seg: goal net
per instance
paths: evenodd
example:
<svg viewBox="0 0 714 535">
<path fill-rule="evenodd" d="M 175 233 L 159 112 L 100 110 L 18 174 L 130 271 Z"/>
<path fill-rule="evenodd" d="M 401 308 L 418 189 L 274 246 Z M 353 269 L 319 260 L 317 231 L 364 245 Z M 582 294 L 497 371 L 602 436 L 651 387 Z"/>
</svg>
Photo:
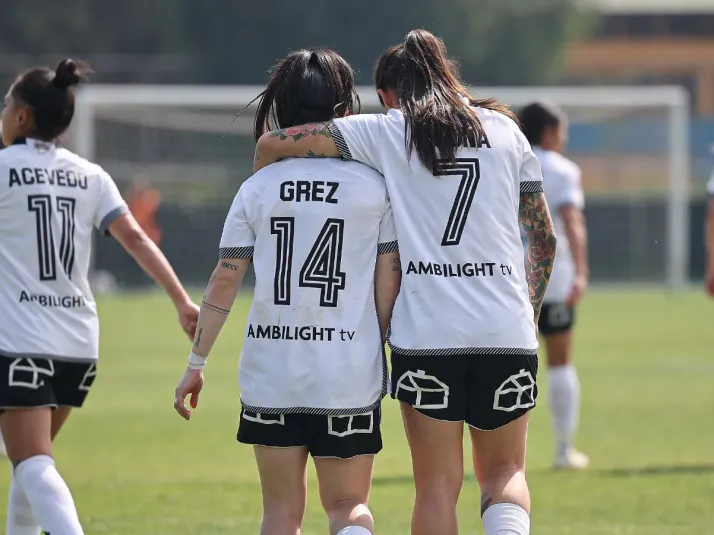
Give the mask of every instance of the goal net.
<svg viewBox="0 0 714 535">
<path fill-rule="evenodd" d="M 89 86 L 80 91 L 69 145 L 77 152 L 103 166 L 115 179 L 133 211 L 145 223 L 185 283 L 203 285 L 214 266 L 224 217 L 240 184 L 251 174 L 253 150 L 252 128 L 255 108 L 250 108 L 234 121 L 236 113 L 260 93 L 261 86 L 104 86 Z M 570 141 L 566 155 L 581 165 L 585 193 L 592 281 L 596 283 L 657 284 L 679 287 L 688 281 L 689 243 L 689 106 L 687 92 L 677 87 L 599 88 L 530 88 L 475 89 L 473 95 L 495 96 L 516 109 L 537 99 L 561 106 L 570 117 Z M 129 257 L 111 240 L 97 240 L 95 270 L 124 287 L 140 285 L 147 280 Z M 362 112 L 381 112 L 376 96 L 371 88 L 361 88 Z"/>
</svg>

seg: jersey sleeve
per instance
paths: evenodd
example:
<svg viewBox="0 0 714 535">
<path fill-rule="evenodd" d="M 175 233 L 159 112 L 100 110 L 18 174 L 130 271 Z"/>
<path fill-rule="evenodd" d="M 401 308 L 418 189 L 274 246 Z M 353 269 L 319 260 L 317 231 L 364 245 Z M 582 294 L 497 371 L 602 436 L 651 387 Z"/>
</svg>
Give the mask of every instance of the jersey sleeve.
<svg viewBox="0 0 714 535">
<path fill-rule="evenodd" d="M 552 178 L 557 180 L 557 184 L 554 184 L 555 187 L 548 190 L 549 194 L 553 191 L 553 199 L 548 199 L 549 205 L 555 209 L 559 209 L 565 206 L 573 206 L 581 210 L 584 208 L 584 196 L 581 184 L 581 173 L 579 168 L 573 164 L 573 167 L 565 172 L 554 175 Z"/>
<path fill-rule="evenodd" d="M 102 171 L 100 175 L 101 179 L 101 194 L 95 215 L 94 224 L 102 235 L 109 235 L 108 229 L 109 225 L 119 217 L 130 212 L 127 205 L 114 181 L 108 173 Z"/>
<path fill-rule="evenodd" d="M 520 139 L 522 146 L 522 157 L 520 171 L 520 193 L 538 193 L 543 191 L 543 178 L 540 164 L 529 143 L 523 134 L 519 130 L 517 133 Z"/>
<path fill-rule="evenodd" d="M 390 201 L 387 199 L 384 213 L 379 227 L 378 248 L 378 255 L 395 252 L 399 250 L 393 214 Z"/>
<path fill-rule="evenodd" d="M 220 243 L 219 258 L 232 259 L 253 258 L 255 240 L 255 234 L 249 223 L 246 213 L 244 196 L 245 196 L 243 188 L 241 188 L 236 195 L 230 208 L 224 224 L 223 230 Z"/>
<path fill-rule="evenodd" d="M 328 125 L 334 141 L 340 152 L 343 160 L 360 162 L 382 173 L 381 154 L 382 146 L 382 123 L 379 114 L 361 114 L 335 119 Z"/>
</svg>

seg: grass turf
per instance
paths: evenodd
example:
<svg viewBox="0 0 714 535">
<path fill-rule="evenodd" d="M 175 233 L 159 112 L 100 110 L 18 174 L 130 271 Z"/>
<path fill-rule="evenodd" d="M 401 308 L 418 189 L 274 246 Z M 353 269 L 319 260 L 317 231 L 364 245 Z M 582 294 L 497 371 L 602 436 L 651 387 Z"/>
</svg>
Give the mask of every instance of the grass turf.
<svg viewBox="0 0 714 535">
<path fill-rule="evenodd" d="M 554 473 L 550 468 L 552 453 L 545 370 L 541 368 L 539 407 L 533 412 L 529 443 L 529 480 L 533 497 L 533 533 L 538 534 L 698 535 L 714 534 L 714 353 L 713 304 L 697 292 L 673 295 L 652 291 L 593 291 L 579 313 L 575 353 L 583 390 L 581 429 L 577 445 L 591 456 L 591 469 L 584 473 Z M 244 296 L 236 306 L 206 369 L 207 382 L 199 408 L 189 424 L 172 411 L 173 389 L 184 367 L 189 344 L 179 331 L 170 304 L 161 296 L 149 294 L 105 297 L 100 300 L 102 331 L 100 373 L 85 408 L 72 416 L 56 443 L 58 466 L 71 487 L 87 534 L 137 535 L 257 533 L 261 515 L 260 489 L 251 448 L 235 442 L 238 410 L 237 363 L 249 299 Z M 377 459 L 371 504 L 379 533 L 408 534 L 413 496 L 410 460 L 396 403 L 389 399 L 384 402 L 384 449 Z M 478 484 L 468 475 L 459 505 L 461 534 L 481 534 Z M 328 533 L 312 471 L 303 535 Z M 0 471 L 0 492 L 6 494 L 10 472 Z"/>
</svg>

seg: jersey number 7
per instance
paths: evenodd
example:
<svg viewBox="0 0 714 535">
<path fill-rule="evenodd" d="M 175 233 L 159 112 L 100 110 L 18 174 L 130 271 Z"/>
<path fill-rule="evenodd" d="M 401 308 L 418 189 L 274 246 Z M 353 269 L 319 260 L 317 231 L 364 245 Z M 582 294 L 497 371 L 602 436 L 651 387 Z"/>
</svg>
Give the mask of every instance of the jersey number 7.
<svg viewBox="0 0 714 535">
<path fill-rule="evenodd" d="M 39 270 L 39 280 L 44 281 L 56 280 L 57 276 L 55 245 L 52 226 L 52 197 L 48 195 L 29 195 L 28 200 L 28 210 L 35 213 L 37 229 L 37 239 Z M 63 268 L 68 277 L 71 278 L 75 255 L 74 248 L 75 213 L 76 199 L 68 197 L 56 197 L 56 209 L 61 214 L 62 226 L 60 241 L 60 259 Z"/>
<path fill-rule="evenodd" d="M 460 176 L 461 180 L 457 194 L 455 198 L 442 240 L 441 245 L 446 246 L 459 245 L 480 178 L 480 167 L 478 158 L 459 158 L 452 162 L 444 160 L 439 163 L 439 171 L 436 176 Z"/>
<path fill-rule="evenodd" d="M 325 222 L 301 268 L 298 283 L 300 287 L 316 288 L 320 290 L 320 307 L 337 307 L 339 290 L 345 289 L 346 273 L 341 271 L 341 265 L 344 231 L 344 219 L 329 218 Z M 279 305 L 289 305 L 291 301 L 291 281 L 294 247 L 295 217 L 272 217 L 271 222 L 271 233 L 277 236 L 276 266 L 274 282 L 274 304 Z"/>
</svg>

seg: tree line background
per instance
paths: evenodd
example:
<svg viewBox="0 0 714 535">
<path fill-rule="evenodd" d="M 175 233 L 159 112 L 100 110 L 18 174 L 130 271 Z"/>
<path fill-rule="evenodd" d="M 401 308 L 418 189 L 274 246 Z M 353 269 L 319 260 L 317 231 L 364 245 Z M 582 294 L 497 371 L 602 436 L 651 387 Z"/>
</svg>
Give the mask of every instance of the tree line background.
<svg viewBox="0 0 714 535">
<path fill-rule="evenodd" d="M 582 10 L 575 0 L 312 0 L 303 3 L 292 0 L 244 1 L 236 0 L 125 0 L 117 2 L 94 0 L 4 0 L 0 18 L 0 74 L 8 83 L 19 70 L 38 63 L 52 64 L 65 54 L 88 60 L 96 72 L 93 79 L 101 82 L 138 83 L 263 84 L 268 68 L 292 49 L 321 45 L 334 48 L 354 65 L 360 84 L 370 84 L 373 62 L 386 47 L 401 41 L 410 28 L 427 28 L 444 38 L 451 53 L 460 59 L 465 80 L 478 85 L 517 85 L 554 83 L 558 78 L 562 51 L 570 40 L 584 35 L 595 26 L 595 15 Z"/>
</svg>

